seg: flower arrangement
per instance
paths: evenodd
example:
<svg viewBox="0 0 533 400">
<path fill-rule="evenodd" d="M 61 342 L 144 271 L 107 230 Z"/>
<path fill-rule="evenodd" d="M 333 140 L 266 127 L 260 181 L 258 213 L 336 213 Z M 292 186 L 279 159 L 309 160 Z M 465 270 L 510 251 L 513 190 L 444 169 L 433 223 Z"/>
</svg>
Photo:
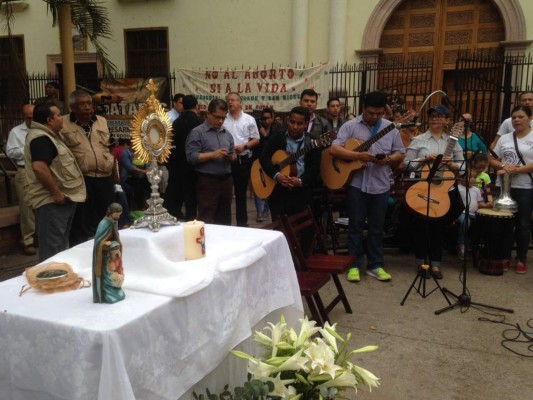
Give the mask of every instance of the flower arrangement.
<svg viewBox="0 0 533 400">
<path fill-rule="evenodd" d="M 299 400 L 322 400 L 335 399 L 340 392 L 349 388 L 357 389 L 358 385 L 365 384 L 371 389 L 379 386 L 379 378 L 370 372 L 352 363 L 350 359 L 352 355 L 376 350 L 378 346 L 368 346 L 349 352 L 346 347 L 351 338 L 351 333 L 344 338 L 336 332 L 336 325 L 326 323 L 323 328 L 315 326 L 317 322 L 306 319 L 301 320 L 300 332 L 288 327 L 283 316 L 277 324 L 270 323 L 263 329 L 266 333 L 255 331 L 254 340 L 264 348 L 264 357 L 256 358 L 243 352 L 235 350 L 231 352 L 238 357 L 248 360 L 249 380 L 242 387 L 234 388 L 235 396 L 226 397 L 236 400 L 257 400 L 276 399 Z M 208 392 L 208 399 L 218 399 Z M 225 394 L 229 394 L 226 385 Z"/>
</svg>

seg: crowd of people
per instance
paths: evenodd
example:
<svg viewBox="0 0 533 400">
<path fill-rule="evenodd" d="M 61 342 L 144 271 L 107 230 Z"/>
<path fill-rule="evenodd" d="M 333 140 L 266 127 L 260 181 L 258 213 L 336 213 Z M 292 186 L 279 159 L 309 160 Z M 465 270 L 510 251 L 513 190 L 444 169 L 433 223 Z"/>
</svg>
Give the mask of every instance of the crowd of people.
<svg viewBox="0 0 533 400">
<path fill-rule="evenodd" d="M 402 199 L 394 198 L 391 188 L 399 184 L 402 176 L 423 180 L 429 171 L 451 177 L 452 186 L 443 193 L 452 203 L 441 219 L 415 212 L 408 215 L 417 266 L 427 264 L 436 279 L 442 279 L 441 263 L 447 225 L 454 222 L 458 227 L 457 254 L 463 258 L 468 248 L 468 229 L 475 222 L 477 209 L 492 207 L 485 189 L 493 183 L 487 171 L 489 165 L 499 174 L 512 174 L 511 196 L 518 202 L 515 231 L 517 253 L 514 268 L 517 273 L 527 272 L 526 261 L 531 232 L 531 214 L 533 210 L 533 121 L 531 109 L 533 93 L 523 93 L 509 120 L 504 121 L 490 149 L 476 132 L 471 113 L 464 113 L 453 127 L 449 109 L 443 103 L 427 109 L 428 129 L 420 133 L 416 124 L 398 129 L 390 125 L 404 120 L 407 113 L 405 101 L 396 90 L 390 96 L 378 91 L 367 93 L 362 102 L 362 114 L 344 116 L 340 98 L 328 98 L 324 117 L 317 112 L 319 93 L 306 88 L 284 121 L 271 107 L 263 109 L 258 119 L 244 112 L 239 93 L 231 93 L 211 101 L 203 117 L 195 95 L 175 94 L 168 116 L 173 128 L 173 144 L 170 156 L 163 168 L 168 177 L 161 189 L 168 212 L 180 220 L 199 219 L 208 223 L 231 225 L 232 221 L 231 206 L 235 197 L 236 226 L 248 227 L 247 197 L 250 189 L 254 195 L 257 223 L 300 212 L 310 205 L 320 219 L 320 205 L 316 204 L 316 189 L 324 186 L 320 174 L 322 149 L 310 144 L 331 133 L 336 137 L 329 150 L 333 158 L 360 165 L 351 172 L 346 188 L 346 215 L 348 219 L 348 250 L 357 260 L 347 274 L 348 281 L 359 282 L 362 269 L 366 266 L 366 274 L 382 281 L 392 280 L 387 271 L 383 251 L 383 237 L 391 207 L 397 209 L 406 207 Z M 59 84 L 50 81 L 46 86 L 47 96 L 23 107 L 24 122 L 11 130 L 6 152 L 17 164 L 16 186 L 21 210 L 21 238 L 25 254 L 35 254 L 38 243 L 39 260 L 44 260 L 65 249 L 94 237 L 99 222 L 105 215 L 110 203 L 119 202 L 124 210 L 118 225 L 123 228 L 131 224 L 130 210 L 143 210 L 151 189 L 145 176 L 149 168 L 136 160 L 129 139 L 112 140 L 105 118 L 96 114 L 92 98 L 86 91 L 76 90 L 68 98 L 69 113 L 59 98 Z M 251 190 L 251 168 L 256 159 L 275 186 L 267 200 Z M 273 157 L 279 152 L 303 154 L 291 164 L 290 173 L 279 168 Z M 347 146 L 353 140 L 370 144 L 361 151 Z"/>
</svg>

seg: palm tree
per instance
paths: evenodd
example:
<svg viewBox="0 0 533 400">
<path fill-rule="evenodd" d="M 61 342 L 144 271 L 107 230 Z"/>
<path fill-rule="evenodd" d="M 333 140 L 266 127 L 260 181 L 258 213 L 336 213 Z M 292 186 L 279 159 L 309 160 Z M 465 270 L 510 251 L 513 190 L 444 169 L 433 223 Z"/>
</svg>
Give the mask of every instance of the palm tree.
<svg viewBox="0 0 533 400">
<path fill-rule="evenodd" d="M 72 25 L 77 28 L 81 35 L 88 38 L 94 47 L 98 58 L 103 67 L 104 74 L 108 75 L 116 71 L 115 65 L 109 60 L 107 50 L 100 40 L 111 38 L 111 23 L 107 15 L 107 11 L 101 0 L 43 0 L 47 5 L 47 9 L 52 17 L 52 26 L 60 25 L 60 35 L 68 39 L 62 43 L 62 48 L 64 75 L 64 87 L 67 92 L 75 88 L 73 53 L 73 47 L 70 28 L 63 36 L 64 26 Z M 0 104 L 0 112 L 19 114 L 21 105 L 27 102 L 28 84 L 26 72 L 19 54 L 16 50 L 14 41 L 10 41 L 8 63 L 6 67 L 7 75 L 2 77 L 0 84 L 10 104 Z M 12 26 L 14 22 L 13 11 L 13 4 L 15 0 L 0 0 L 0 5 L 4 10 L 4 17 L 8 37 L 12 36 Z M 71 77 L 66 76 L 70 70 Z M 70 53 L 71 57 L 64 57 Z M 65 20 L 70 15 L 70 20 Z M 68 43 L 65 48 L 64 43 Z"/>
</svg>

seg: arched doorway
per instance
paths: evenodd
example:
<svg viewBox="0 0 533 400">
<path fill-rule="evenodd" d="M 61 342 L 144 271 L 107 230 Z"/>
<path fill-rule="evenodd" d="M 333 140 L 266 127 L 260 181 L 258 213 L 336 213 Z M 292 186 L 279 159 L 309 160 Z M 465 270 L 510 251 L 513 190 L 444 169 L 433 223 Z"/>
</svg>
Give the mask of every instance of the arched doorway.
<svg viewBox="0 0 533 400">
<path fill-rule="evenodd" d="M 411 61 L 427 61 L 432 63 L 434 70 L 432 80 L 434 90 L 441 89 L 444 81 L 449 75 L 446 71 L 453 70 L 456 56 L 460 49 L 484 50 L 497 49 L 513 55 L 522 54 L 529 43 L 526 39 L 526 26 L 524 14 L 518 0 L 380 0 L 370 16 L 363 35 L 361 48 L 357 52 L 362 59 L 367 62 L 392 61 L 402 62 Z"/>
<path fill-rule="evenodd" d="M 391 62 L 408 63 L 424 61 L 433 64 L 433 89 L 444 89 L 449 91 L 455 86 L 450 81 L 453 77 L 457 56 L 460 50 L 482 51 L 492 53 L 501 52 L 500 42 L 505 41 L 505 28 L 503 20 L 499 11 L 492 1 L 488 0 L 404 0 L 396 8 L 387 20 L 378 45 L 383 51 L 380 57 L 381 62 Z"/>
</svg>

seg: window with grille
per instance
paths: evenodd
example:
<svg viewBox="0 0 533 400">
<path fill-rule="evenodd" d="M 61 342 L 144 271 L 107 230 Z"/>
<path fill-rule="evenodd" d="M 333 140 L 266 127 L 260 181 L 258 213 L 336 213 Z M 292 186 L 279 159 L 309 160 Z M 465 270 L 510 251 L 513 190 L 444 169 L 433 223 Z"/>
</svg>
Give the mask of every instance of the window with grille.
<svg viewBox="0 0 533 400">
<path fill-rule="evenodd" d="M 167 28 L 150 28 L 148 29 L 131 29 L 125 30 L 126 68 L 126 72 L 129 77 L 167 77 L 169 73 L 168 38 L 168 32 Z"/>
</svg>

